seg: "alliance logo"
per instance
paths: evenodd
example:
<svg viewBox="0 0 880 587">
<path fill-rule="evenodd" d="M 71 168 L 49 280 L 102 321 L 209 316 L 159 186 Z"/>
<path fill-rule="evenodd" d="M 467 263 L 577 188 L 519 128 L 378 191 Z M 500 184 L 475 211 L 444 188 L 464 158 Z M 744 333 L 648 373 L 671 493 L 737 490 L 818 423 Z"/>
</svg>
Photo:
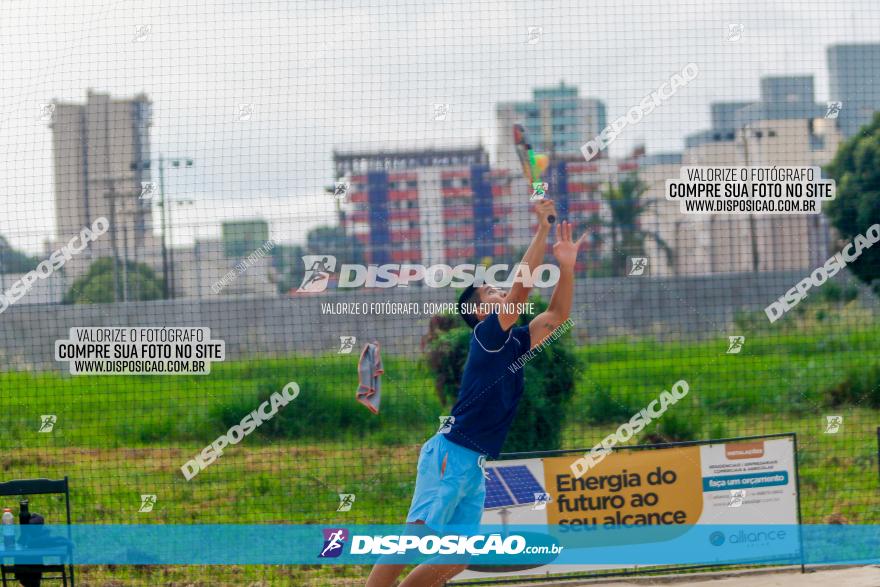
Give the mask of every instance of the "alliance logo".
<svg viewBox="0 0 880 587">
<path fill-rule="evenodd" d="M 742 529 L 738 532 L 727 535 L 721 531 L 712 532 L 709 537 L 710 543 L 715 546 L 720 546 L 727 542 L 731 545 L 735 544 L 750 547 L 756 547 L 767 546 L 787 540 L 787 534 L 785 530 L 754 531 L 750 532 Z"/>
<path fill-rule="evenodd" d="M 344 549 L 344 545 L 350 536 L 348 530 L 341 528 L 330 528 L 328 529 L 323 529 L 323 533 L 324 539 L 322 551 L 318 556 L 320 558 L 335 558 L 340 556 Z"/>
</svg>

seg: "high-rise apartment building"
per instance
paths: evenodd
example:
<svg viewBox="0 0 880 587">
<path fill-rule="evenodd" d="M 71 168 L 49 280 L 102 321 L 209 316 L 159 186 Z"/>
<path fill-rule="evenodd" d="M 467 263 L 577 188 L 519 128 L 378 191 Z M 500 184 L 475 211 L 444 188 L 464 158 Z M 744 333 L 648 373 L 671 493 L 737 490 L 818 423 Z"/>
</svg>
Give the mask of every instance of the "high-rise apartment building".
<svg viewBox="0 0 880 587">
<path fill-rule="evenodd" d="M 829 100 L 843 103 L 837 118 L 838 126 L 846 139 L 856 134 L 860 127 L 870 122 L 875 112 L 880 111 L 880 44 L 847 44 L 828 47 Z"/>
<path fill-rule="evenodd" d="M 498 127 L 497 166 L 502 169 L 514 169 L 519 167 L 512 140 L 512 126 L 516 123 L 523 124 L 530 142 L 537 151 L 547 153 L 554 160 L 571 160 L 582 159 L 581 148 L 583 144 L 599 134 L 606 125 L 606 112 L 604 104 L 596 99 L 579 97 L 577 88 L 560 83 L 557 87 L 534 89 L 531 102 L 509 102 L 497 104 L 496 115 Z"/>
<path fill-rule="evenodd" d="M 142 94 L 126 100 L 88 90 L 86 103 L 55 102 L 52 120 L 55 188 L 56 230 L 57 242 L 63 244 L 99 217 L 106 217 L 111 223 L 109 232 L 90 245 L 86 253 L 71 260 L 64 268 L 73 277 L 86 270 L 91 259 L 110 256 L 155 264 L 156 251 L 152 228 L 150 200 L 142 197 L 142 184 L 150 181 L 150 172 L 147 162 L 150 156 L 149 129 L 151 122 L 151 102 Z"/>
</svg>

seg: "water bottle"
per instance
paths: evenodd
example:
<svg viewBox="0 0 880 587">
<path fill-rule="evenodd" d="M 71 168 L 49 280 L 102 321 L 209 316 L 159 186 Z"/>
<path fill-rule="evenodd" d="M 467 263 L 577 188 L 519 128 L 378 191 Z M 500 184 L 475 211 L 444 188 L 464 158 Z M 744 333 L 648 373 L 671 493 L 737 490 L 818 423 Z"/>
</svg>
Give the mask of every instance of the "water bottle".
<svg viewBox="0 0 880 587">
<path fill-rule="evenodd" d="M 14 548 L 15 541 L 14 518 L 11 508 L 4 508 L 2 516 L 2 522 L 4 549 L 9 550 Z"/>
</svg>

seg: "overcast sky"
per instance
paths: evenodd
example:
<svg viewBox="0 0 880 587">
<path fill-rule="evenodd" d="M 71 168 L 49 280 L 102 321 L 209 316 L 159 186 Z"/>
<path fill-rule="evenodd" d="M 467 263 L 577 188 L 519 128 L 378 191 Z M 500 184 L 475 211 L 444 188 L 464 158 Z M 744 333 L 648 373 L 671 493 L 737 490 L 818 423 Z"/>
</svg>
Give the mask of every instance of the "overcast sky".
<svg viewBox="0 0 880 587">
<path fill-rule="evenodd" d="M 680 150 L 686 135 L 709 126 L 709 102 L 757 98 L 761 75 L 813 74 L 818 102 L 827 100 L 826 48 L 835 43 L 880 42 L 880 4 L 876 0 L 816 1 L 599 0 L 558 2 L 502 1 L 240 2 L 178 0 L 155 2 L 68 1 L 54 5 L 28 0 L 0 0 L 0 146 L 4 155 L 0 173 L 0 232 L 17 246 L 36 253 L 55 231 L 51 131 L 39 118 L 41 105 L 53 99 L 84 102 L 87 87 L 122 98 L 144 91 L 154 102 L 153 152 L 193 156 L 195 169 L 168 172 L 168 194 L 193 198 L 196 204 L 175 211 L 175 242 L 216 235 L 219 219 L 263 216 L 271 221 L 273 236 L 283 242 L 301 242 L 308 227 L 332 219 L 333 204 L 321 189 L 332 181 L 332 149 L 486 145 L 494 152 L 495 131 L 494 106 L 498 101 L 529 100 L 533 88 L 565 82 L 605 102 L 612 121 L 690 61 L 700 65 L 700 76 L 639 124 L 628 128 L 611 147 L 611 155 L 622 155 L 637 143 L 646 142 L 649 153 Z M 451 112 L 445 121 L 432 121 L 433 103 L 449 103 Z M 238 104 L 254 104 L 252 120 L 238 121 Z M 740 41 L 727 41 L 728 24 L 744 24 Z M 538 44 L 526 44 L 529 26 L 544 28 Z"/>
</svg>

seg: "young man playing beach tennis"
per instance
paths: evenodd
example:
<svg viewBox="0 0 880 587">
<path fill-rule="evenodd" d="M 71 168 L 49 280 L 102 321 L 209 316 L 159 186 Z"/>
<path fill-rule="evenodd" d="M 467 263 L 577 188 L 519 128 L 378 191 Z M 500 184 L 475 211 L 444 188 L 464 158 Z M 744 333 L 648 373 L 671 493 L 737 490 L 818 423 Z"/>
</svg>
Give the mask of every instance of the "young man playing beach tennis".
<svg viewBox="0 0 880 587">
<path fill-rule="evenodd" d="M 557 228 L 553 253 L 559 265 L 560 276 L 546 311 L 533 319 L 528 326 L 514 327 L 522 305 L 527 301 L 531 284 L 517 280 L 507 292 L 490 285 L 468 286 L 459 299 L 459 307 L 476 308 L 476 313 L 461 312 L 463 319 L 474 329 L 456 403 L 452 411 L 454 421 L 424 444 L 420 453 L 415 491 L 407 519 L 408 524 L 424 524 L 426 533 L 441 535 L 445 526 L 478 528 L 481 519 L 485 497 L 484 463 L 486 458 L 496 458 L 501 450 L 524 389 L 523 369 L 508 369 L 521 356 L 538 345 L 569 317 L 572 304 L 575 260 L 584 236 L 573 242 L 571 224 L 563 221 Z M 551 227 L 550 217 L 556 214 L 552 200 L 540 200 L 535 207 L 539 227 L 521 262 L 533 270 L 543 263 L 547 240 Z M 438 587 L 465 569 L 465 564 L 433 564 L 429 562 L 417 566 L 399 587 Z M 397 564 L 376 564 L 368 580 L 367 587 L 390 587 L 405 567 Z"/>
</svg>

